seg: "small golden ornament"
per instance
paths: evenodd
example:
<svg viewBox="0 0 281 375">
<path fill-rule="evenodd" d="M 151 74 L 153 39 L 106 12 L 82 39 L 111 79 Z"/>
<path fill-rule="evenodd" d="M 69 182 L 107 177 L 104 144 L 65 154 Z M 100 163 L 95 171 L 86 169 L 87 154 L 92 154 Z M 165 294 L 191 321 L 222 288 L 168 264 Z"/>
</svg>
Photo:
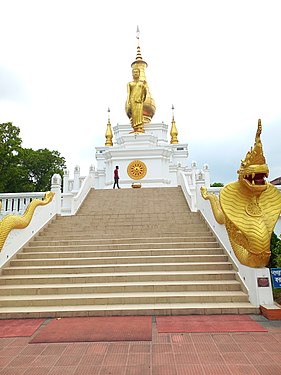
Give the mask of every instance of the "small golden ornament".
<svg viewBox="0 0 281 375">
<path fill-rule="evenodd" d="M 255 217 L 260 217 L 262 215 L 262 211 L 259 205 L 257 204 L 259 203 L 251 202 L 246 206 L 246 211 L 248 214 L 249 215 Z"/>
<path fill-rule="evenodd" d="M 130 177 L 135 180 L 137 180 L 141 179 L 145 176 L 147 172 L 147 168 L 144 162 L 143 162 L 139 160 L 134 160 L 129 164 L 127 168 L 127 172 L 129 176 Z"/>
</svg>

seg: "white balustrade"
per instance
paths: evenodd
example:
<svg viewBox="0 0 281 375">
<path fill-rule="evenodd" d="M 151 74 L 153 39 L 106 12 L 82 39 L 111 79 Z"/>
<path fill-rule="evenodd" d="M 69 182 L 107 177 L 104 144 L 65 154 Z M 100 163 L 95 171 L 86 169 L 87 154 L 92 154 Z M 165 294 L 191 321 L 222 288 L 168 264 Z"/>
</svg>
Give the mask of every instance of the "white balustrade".
<svg viewBox="0 0 281 375">
<path fill-rule="evenodd" d="M 32 200 L 37 199 L 43 199 L 45 194 L 44 192 L 29 192 L 25 193 L 0 193 L 0 199 L 2 203 L 2 208 L 0 212 L 0 219 L 5 216 L 9 214 L 11 214 L 22 215 Z"/>
</svg>

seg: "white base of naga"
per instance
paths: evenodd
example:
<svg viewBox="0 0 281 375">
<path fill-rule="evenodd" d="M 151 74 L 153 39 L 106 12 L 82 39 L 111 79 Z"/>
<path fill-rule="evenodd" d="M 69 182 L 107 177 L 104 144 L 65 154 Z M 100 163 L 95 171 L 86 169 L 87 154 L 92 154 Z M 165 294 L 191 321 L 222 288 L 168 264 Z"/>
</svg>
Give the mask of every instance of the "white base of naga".
<svg viewBox="0 0 281 375">
<path fill-rule="evenodd" d="M 133 183 L 140 183 L 142 187 L 170 187 L 178 185 L 178 179 L 177 175 L 179 170 L 187 170 L 188 144 L 170 144 L 167 137 L 168 125 L 161 123 L 156 124 L 145 124 L 145 133 L 133 133 L 130 124 L 113 126 L 114 138 L 115 142 L 113 146 L 96 147 L 96 155 L 97 167 L 95 171 L 95 188 L 100 189 L 108 189 L 113 187 L 113 173 L 115 166 L 119 165 L 119 184 L 121 188 L 127 188 L 131 187 Z M 140 179 L 133 179 L 128 173 L 128 165 L 135 160 L 139 160 L 145 164 L 147 170 L 145 176 Z M 209 172 L 207 174 L 209 179 Z M 206 181 L 207 185 L 209 181 Z"/>
</svg>

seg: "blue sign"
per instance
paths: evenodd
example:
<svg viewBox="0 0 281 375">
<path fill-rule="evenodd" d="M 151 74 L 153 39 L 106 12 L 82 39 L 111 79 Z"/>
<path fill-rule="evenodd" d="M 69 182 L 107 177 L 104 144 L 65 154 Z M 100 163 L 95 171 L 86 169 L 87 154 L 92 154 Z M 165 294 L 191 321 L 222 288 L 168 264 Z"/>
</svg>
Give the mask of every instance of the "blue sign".
<svg viewBox="0 0 281 375">
<path fill-rule="evenodd" d="M 281 288 L 281 268 L 271 268 L 271 273 L 273 285 L 274 288 Z"/>
</svg>

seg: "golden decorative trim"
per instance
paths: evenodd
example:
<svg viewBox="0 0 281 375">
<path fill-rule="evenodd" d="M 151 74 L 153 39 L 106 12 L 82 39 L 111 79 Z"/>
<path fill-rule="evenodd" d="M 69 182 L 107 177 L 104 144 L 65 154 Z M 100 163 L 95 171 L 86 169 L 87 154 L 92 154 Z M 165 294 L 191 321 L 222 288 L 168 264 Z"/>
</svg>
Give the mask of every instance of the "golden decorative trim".
<svg viewBox="0 0 281 375">
<path fill-rule="evenodd" d="M 16 229 L 22 229 L 26 228 L 29 224 L 33 216 L 35 210 L 38 206 L 42 206 L 47 204 L 51 202 L 55 193 L 53 192 L 47 192 L 45 195 L 44 200 L 36 199 L 32 200 L 26 209 L 23 215 L 21 216 L 10 214 L 4 217 L 0 222 L 0 251 L 1 251 L 6 240 L 11 230 Z"/>
<path fill-rule="evenodd" d="M 147 167 L 146 167 L 145 163 L 139 160 L 134 160 L 128 165 L 127 170 L 128 176 L 135 180 L 143 179 L 142 178 L 146 176 L 147 171 Z"/>
</svg>

